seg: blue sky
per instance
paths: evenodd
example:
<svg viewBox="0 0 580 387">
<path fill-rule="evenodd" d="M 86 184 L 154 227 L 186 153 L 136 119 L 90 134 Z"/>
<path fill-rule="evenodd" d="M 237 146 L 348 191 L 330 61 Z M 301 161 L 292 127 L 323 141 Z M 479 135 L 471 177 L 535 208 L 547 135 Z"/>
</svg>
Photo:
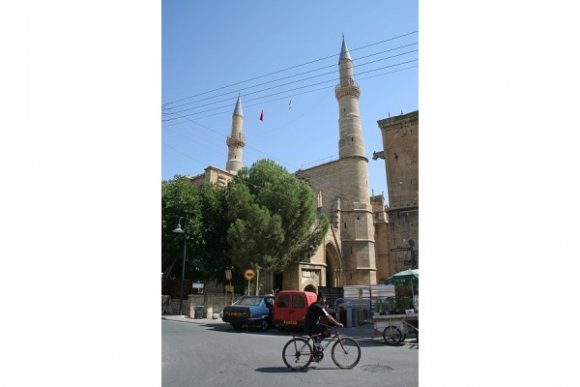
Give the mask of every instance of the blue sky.
<svg viewBox="0 0 580 387">
<path fill-rule="evenodd" d="M 352 1 L 294 1 L 291 6 L 271 1 L 216 1 L 208 2 L 164 1 L 162 11 L 162 91 L 164 108 L 162 136 L 162 179 L 171 179 L 175 174 L 197 175 L 210 165 L 224 169 L 227 159 L 226 139 L 231 129 L 231 119 L 238 93 L 242 96 L 244 116 L 244 132 L 247 142 L 244 152 L 244 166 L 263 158 L 272 159 L 292 172 L 338 158 L 338 106 L 334 94 L 338 73 L 337 61 L 343 33 L 355 65 L 355 76 L 361 87 L 360 110 L 367 155 L 369 159 L 369 187 L 376 194 L 383 192 L 388 201 L 384 160 L 372 161 L 372 152 L 382 150 L 382 137 L 376 121 L 391 115 L 418 110 L 418 58 L 419 42 L 417 1 Z M 263 109 L 265 117 L 263 123 L 258 119 Z"/>
</svg>

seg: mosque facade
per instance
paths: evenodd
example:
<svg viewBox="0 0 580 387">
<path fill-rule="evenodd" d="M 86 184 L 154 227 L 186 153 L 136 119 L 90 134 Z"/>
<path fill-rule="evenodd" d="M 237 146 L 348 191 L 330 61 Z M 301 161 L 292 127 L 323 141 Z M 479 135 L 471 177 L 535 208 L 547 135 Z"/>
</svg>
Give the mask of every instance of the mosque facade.
<svg viewBox="0 0 580 387">
<path fill-rule="evenodd" d="M 391 191 L 391 184 L 405 174 L 397 172 L 399 163 L 390 161 L 403 152 L 399 149 L 390 148 L 387 139 L 400 136 L 396 125 L 407 122 L 409 117 L 400 121 L 387 119 L 378 122 L 382 132 L 384 150 L 374 154 L 385 160 L 390 203 L 398 203 L 395 209 L 385 206 L 383 195 L 369 196 L 368 165 L 359 108 L 360 88 L 356 81 L 351 57 L 343 36 L 338 64 L 340 79 L 335 89 L 335 95 L 339 109 L 339 159 L 306 169 L 296 171 L 295 176 L 309 184 L 317 196 L 318 210 L 327 215 L 330 225 L 327 235 L 313 256 L 307 261 L 293 264 L 282 273 L 261 274 L 262 289 L 295 289 L 315 291 L 321 286 L 340 288 L 346 285 L 373 285 L 379 283 L 409 262 L 400 262 L 399 240 L 406 236 L 401 220 L 401 214 L 418 229 L 418 212 L 417 195 L 413 198 L 405 191 Z M 241 97 L 238 97 L 232 118 L 231 134 L 226 139 L 228 154 L 225 170 L 209 165 L 202 174 L 190 178 L 194 184 L 211 183 L 224 187 L 243 166 L 243 151 L 246 141 L 243 135 L 243 113 Z M 417 177 L 404 180 L 411 188 L 417 182 Z M 397 226 L 394 230 L 388 219 L 394 216 L 397 220 Z M 418 241 L 418 234 L 414 234 L 409 238 Z M 414 216 L 413 206 L 417 207 L 417 220 Z M 418 112 L 416 123 L 418 135 Z"/>
</svg>

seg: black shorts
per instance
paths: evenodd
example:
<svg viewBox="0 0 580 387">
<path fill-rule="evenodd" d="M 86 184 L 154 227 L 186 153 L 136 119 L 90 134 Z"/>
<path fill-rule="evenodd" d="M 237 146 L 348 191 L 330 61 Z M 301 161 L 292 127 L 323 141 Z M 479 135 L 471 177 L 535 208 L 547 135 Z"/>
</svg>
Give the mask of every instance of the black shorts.
<svg viewBox="0 0 580 387">
<path fill-rule="evenodd" d="M 311 329 L 306 332 L 310 335 L 311 335 L 322 333 L 322 337 L 326 337 L 330 336 L 332 328 L 330 326 L 323 324 L 317 324 Z"/>
</svg>

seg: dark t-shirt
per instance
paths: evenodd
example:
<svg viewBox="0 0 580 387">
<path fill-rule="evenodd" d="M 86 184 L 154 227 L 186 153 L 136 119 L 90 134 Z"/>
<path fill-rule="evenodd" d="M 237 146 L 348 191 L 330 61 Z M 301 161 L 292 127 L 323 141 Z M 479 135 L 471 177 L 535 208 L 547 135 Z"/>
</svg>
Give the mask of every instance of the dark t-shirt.
<svg viewBox="0 0 580 387">
<path fill-rule="evenodd" d="M 322 305 L 317 302 L 309 307 L 305 316 L 304 323 L 304 327 L 306 331 L 312 330 L 317 324 L 320 317 L 328 315 L 328 314 Z"/>
</svg>

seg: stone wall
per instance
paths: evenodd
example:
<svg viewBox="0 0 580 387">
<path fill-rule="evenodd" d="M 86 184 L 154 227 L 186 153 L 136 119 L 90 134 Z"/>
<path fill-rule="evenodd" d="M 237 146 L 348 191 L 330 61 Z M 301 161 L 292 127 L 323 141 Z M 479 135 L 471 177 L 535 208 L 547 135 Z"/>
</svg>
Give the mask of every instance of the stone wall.
<svg viewBox="0 0 580 387">
<path fill-rule="evenodd" d="M 408 241 L 412 239 L 415 243 L 414 249 L 419 250 L 419 213 L 418 192 L 419 188 L 418 151 L 419 125 L 419 112 L 415 111 L 410 113 L 377 121 L 382 133 L 387 182 L 389 195 L 388 221 L 389 235 L 389 275 L 411 268 L 410 263 L 411 258 L 410 251 L 406 250 L 409 246 Z"/>
<path fill-rule="evenodd" d="M 418 191 L 419 187 L 418 176 L 418 148 L 419 126 L 419 116 L 418 111 L 407 114 L 393 117 L 378 121 L 382 134 L 387 181 L 388 185 L 389 205 L 391 209 L 418 205 Z"/>
<path fill-rule="evenodd" d="M 376 284 L 376 270 L 375 247 L 374 243 L 375 231 L 373 220 L 373 211 L 368 194 L 368 181 L 367 174 L 368 162 L 366 158 L 352 156 L 347 158 L 334 161 L 296 172 L 297 177 L 306 181 L 312 188 L 315 194 L 321 198 L 322 210 L 329 218 L 331 226 L 338 232 L 338 242 L 344 264 L 342 278 L 348 284 Z M 320 277 L 325 280 L 317 285 L 326 286 L 326 261 L 318 261 L 318 257 L 314 257 L 309 263 L 320 265 Z M 321 247 L 325 248 L 329 237 L 334 245 L 334 238 L 330 229 L 325 242 Z M 294 283 L 295 289 L 302 289 L 306 282 Z M 301 280 L 301 269 L 297 274 Z"/>
<path fill-rule="evenodd" d="M 223 293 L 208 293 L 204 294 L 189 294 L 187 300 L 183 299 L 182 310 L 182 314 L 192 318 L 196 318 L 195 313 L 195 308 L 203 305 L 203 313 L 202 318 L 213 318 L 214 314 L 220 314 L 223 310 L 224 306 L 232 304 L 232 300 L 239 298 L 241 294 L 234 295 L 228 294 L 227 296 Z M 170 307 L 167 309 L 166 314 L 175 315 L 179 313 L 179 299 L 172 299 Z M 221 316 L 217 318 L 221 319 Z"/>
</svg>

